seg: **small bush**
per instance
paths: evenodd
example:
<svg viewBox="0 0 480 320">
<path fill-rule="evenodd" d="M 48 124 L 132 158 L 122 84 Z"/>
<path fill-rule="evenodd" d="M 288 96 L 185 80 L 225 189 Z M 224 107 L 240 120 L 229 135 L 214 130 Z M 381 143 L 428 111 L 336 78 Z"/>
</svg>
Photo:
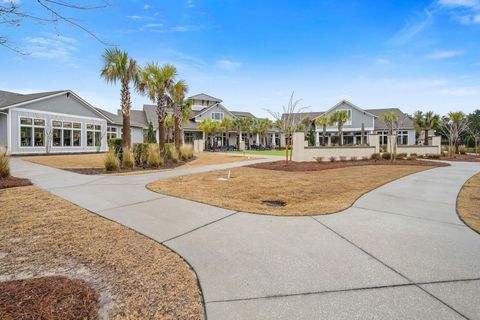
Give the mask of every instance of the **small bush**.
<svg viewBox="0 0 480 320">
<path fill-rule="evenodd" d="M 386 145 L 381 145 L 380 148 L 381 153 L 382 152 L 386 152 L 387 150 L 387 145 L 385 144 Z"/>
<path fill-rule="evenodd" d="M 462 146 L 459 148 L 459 153 L 463 155 L 465 155 L 467 152 L 466 147 Z"/>
<path fill-rule="evenodd" d="M 163 160 L 160 155 L 159 146 L 156 144 L 149 144 L 148 149 L 147 163 L 149 167 L 157 168 L 158 167 L 163 164 Z"/>
<path fill-rule="evenodd" d="M 180 158 L 185 161 L 190 159 L 193 158 L 193 145 L 191 144 L 185 144 L 180 147 Z"/>
<path fill-rule="evenodd" d="M 411 153 L 409 157 L 408 156 L 409 160 L 416 160 L 417 158 L 417 154 L 415 153 Z"/>
<path fill-rule="evenodd" d="M 314 159 L 318 162 L 320 163 L 323 162 L 323 158 L 325 157 L 315 157 Z"/>
<path fill-rule="evenodd" d="M 362 160 L 365 161 L 369 160 L 369 157 L 368 156 L 364 156 L 363 155 Z"/>
<path fill-rule="evenodd" d="M 347 161 L 347 157 L 345 156 L 341 156 L 339 157 L 340 161 L 344 162 Z"/>
<path fill-rule="evenodd" d="M 123 153 L 122 162 L 122 168 L 129 169 L 133 168 L 134 164 L 134 158 L 132 152 L 129 148 L 123 148 L 122 155 Z"/>
<path fill-rule="evenodd" d="M 133 154 L 136 166 L 142 167 L 147 165 L 148 152 L 149 144 L 147 143 L 138 143 L 133 145 Z"/>
<path fill-rule="evenodd" d="M 170 161 L 174 163 L 178 163 L 180 158 L 178 152 L 173 144 L 166 144 L 165 147 L 165 159 L 166 161 Z"/>
<path fill-rule="evenodd" d="M 391 153 L 387 152 L 383 152 L 385 153 L 382 153 L 381 157 L 383 157 L 381 158 L 387 160 L 391 159 Z"/>
<path fill-rule="evenodd" d="M 438 154 L 427 154 L 426 157 L 430 159 L 440 159 L 440 155 Z"/>
<path fill-rule="evenodd" d="M 0 178 L 6 178 L 10 176 L 9 156 L 8 154 L 7 156 L 7 149 L 2 147 L 0 149 Z"/>
<path fill-rule="evenodd" d="M 381 157 L 380 153 L 374 153 L 373 155 L 372 153 L 371 159 L 374 160 L 380 160 Z"/>
<path fill-rule="evenodd" d="M 397 159 L 402 159 L 407 158 L 407 153 L 398 153 L 396 156 Z"/>
<path fill-rule="evenodd" d="M 351 161 L 356 161 L 357 159 L 357 157 L 355 156 L 353 156 L 351 157 L 350 158 Z"/>
<path fill-rule="evenodd" d="M 109 151 L 113 151 L 121 161 L 122 158 L 122 153 L 123 149 L 122 144 L 123 146 L 123 140 L 120 138 L 113 138 L 115 139 L 111 139 L 107 142 L 109 149 Z"/>
<path fill-rule="evenodd" d="M 104 164 L 106 171 L 118 171 L 120 166 L 120 162 L 117 156 L 114 151 L 108 151 L 110 152 L 106 153 L 104 160 Z"/>
<path fill-rule="evenodd" d="M 330 162 L 335 162 L 336 161 L 336 157 L 332 156 L 329 158 Z"/>
</svg>

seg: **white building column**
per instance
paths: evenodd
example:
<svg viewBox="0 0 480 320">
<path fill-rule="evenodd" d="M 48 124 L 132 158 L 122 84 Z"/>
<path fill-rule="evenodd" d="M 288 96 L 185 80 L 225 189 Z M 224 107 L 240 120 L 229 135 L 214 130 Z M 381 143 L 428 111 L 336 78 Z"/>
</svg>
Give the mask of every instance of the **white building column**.
<svg viewBox="0 0 480 320">
<path fill-rule="evenodd" d="M 260 145 L 259 136 L 258 132 L 256 135 L 256 144 L 257 146 Z"/>
<path fill-rule="evenodd" d="M 316 137 L 315 144 L 317 147 L 320 146 L 320 134 L 317 130 L 316 133 Z"/>
<path fill-rule="evenodd" d="M 275 147 L 276 145 L 276 134 L 274 131 L 272 134 L 272 147 Z"/>
</svg>

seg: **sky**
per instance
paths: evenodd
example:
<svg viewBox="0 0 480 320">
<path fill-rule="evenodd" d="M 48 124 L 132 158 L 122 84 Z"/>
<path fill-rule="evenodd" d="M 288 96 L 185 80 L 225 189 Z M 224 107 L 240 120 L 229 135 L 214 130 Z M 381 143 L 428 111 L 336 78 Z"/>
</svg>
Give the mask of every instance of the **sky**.
<svg viewBox="0 0 480 320">
<path fill-rule="evenodd" d="M 397 107 L 408 113 L 432 110 L 442 115 L 457 109 L 468 113 L 480 106 L 480 0 L 390 1 L 383 0 L 263 1 L 224 0 L 220 1 L 198 0 L 150 1 L 139 0 L 123 1 L 109 0 L 110 6 L 93 10 L 62 10 L 64 14 L 99 37 L 99 41 L 80 29 L 65 23 L 49 24 L 25 20 L 18 26 L 0 25 L 0 36 L 7 35 L 11 44 L 28 54 L 21 55 L 0 45 L 0 89 L 22 93 L 70 89 L 95 106 L 114 112 L 120 107 L 120 86 L 107 83 L 100 77 L 105 47 L 114 46 L 126 51 L 141 65 L 151 61 L 174 64 L 178 70 L 178 79 L 183 79 L 189 84 L 190 94 L 205 93 L 221 99 L 229 110 L 249 111 L 258 116 L 267 116 L 265 109 L 280 112 L 292 93 L 310 111 L 325 111 L 344 98 L 363 109 Z M 14 0 L 21 10 L 34 14 L 49 17 L 34 0 Z M 137 110 L 150 101 L 132 90 L 132 107 Z M 89 0 L 82 3 L 99 4 L 101 0 Z"/>
</svg>

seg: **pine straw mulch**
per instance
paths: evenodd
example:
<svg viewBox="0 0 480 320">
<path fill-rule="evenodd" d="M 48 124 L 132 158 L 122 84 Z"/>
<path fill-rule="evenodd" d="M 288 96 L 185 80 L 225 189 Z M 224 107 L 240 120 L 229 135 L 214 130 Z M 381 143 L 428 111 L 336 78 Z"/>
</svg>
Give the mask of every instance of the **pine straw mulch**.
<svg viewBox="0 0 480 320">
<path fill-rule="evenodd" d="M 63 276 L 50 276 L 46 277 L 0 282 L 0 318 L 6 320 L 52 319 L 73 320 L 78 319 L 91 320 L 98 318 L 98 303 L 99 295 L 89 284 L 84 281 L 71 279 Z"/>
<path fill-rule="evenodd" d="M 440 160 L 453 161 L 474 162 L 480 162 L 480 157 L 479 155 L 467 154 L 461 155 L 463 154 L 456 154 L 452 156 L 442 156 L 441 155 Z"/>
<path fill-rule="evenodd" d="M 348 167 L 325 170 L 289 172 L 278 170 L 269 170 L 245 167 L 186 175 L 163 180 L 158 180 L 147 185 L 148 189 L 160 193 L 238 211 L 272 215 L 287 215 L 294 216 L 328 214 L 338 212 L 349 207 L 362 195 L 386 183 L 407 175 L 436 167 L 438 163 L 426 165 L 422 163 L 418 165 L 365 165 L 357 167 Z M 285 202 L 284 206 L 275 207 L 266 205 L 265 201 Z M 231 176 L 230 180 L 226 178 L 230 170 Z"/>
<path fill-rule="evenodd" d="M 423 160 L 410 160 L 398 159 L 393 162 L 389 160 L 360 160 L 350 161 L 320 162 L 297 162 L 289 161 L 288 164 L 283 160 L 279 161 L 255 164 L 247 166 L 250 167 L 260 169 L 275 170 L 296 172 L 311 171 L 320 171 L 330 169 L 336 169 L 341 168 L 362 166 L 379 165 L 385 166 L 400 165 L 427 166 L 431 167 L 436 166 L 434 167 L 450 166 L 445 163 Z"/>
<path fill-rule="evenodd" d="M 10 177 L 4 178 L 0 178 L 0 189 L 3 189 L 17 187 L 33 185 L 29 179 L 19 178 L 11 176 Z"/>
<path fill-rule="evenodd" d="M 100 295 L 100 317 L 114 319 L 201 319 L 203 314 L 202 299 L 195 274 L 183 259 L 164 246 L 116 223 L 111 222 L 35 186 L 0 190 L 0 281 L 6 281 L 51 275 L 62 275 L 72 278 L 84 280 L 91 284 Z"/>
<path fill-rule="evenodd" d="M 457 203 L 457 212 L 460 217 L 464 222 L 464 223 L 477 232 L 480 233 L 480 172 L 472 177 L 465 183 L 460 192 L 458 196 Z"/>
</svg>

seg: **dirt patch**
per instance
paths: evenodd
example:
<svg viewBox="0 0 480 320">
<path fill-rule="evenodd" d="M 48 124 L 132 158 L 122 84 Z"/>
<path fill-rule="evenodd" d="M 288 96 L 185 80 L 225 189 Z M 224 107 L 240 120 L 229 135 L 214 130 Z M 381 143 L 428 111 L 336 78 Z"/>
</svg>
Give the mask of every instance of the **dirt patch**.
<svg viewBox="0 0 480 320">
<path fill-rule="evenodd" d="M 159 180 L 147 185 L 150 190 L 161 193 L 217 206 L 237 211 L 276 215 L 313 215 L 333 213 L 346 209 L 361 195 L 381 185 L 407 175 L 429 169 L 434 166 L 422 165 L 370 165 L 366 166 L 338 168 L 327 170 L 289 172 L 282 170 L 267 170 L 248 167 L 230 168 L 232 179 L 217 180 L 220 175 L 224 176 L 228 170 L 222 170 L 204 173 L 186 175 L 164 180 Z M 273 207 L 265 205 L 265 201 L 272 200 L 285 202 L 284 206 Z"/>
<path fill-rule="evenodd" d="M 106 309 L 108 319 L 201 319 L 203 311 L 201 295 L 194 272 L 182 258 L 164 246 L 116 223 L 109 221 L 41 189 L 34 186 L 0 190 L 0 258 L 0 281 L 7 281 L 28 278 L 35 278 L 47 275 L 60 275 L 88 281 L 106 299 L 101 298 L 100 309 Z"/>
<path fill-rule="evenodd" d="M 480 156 L 474 155 L 470 155 L 464 154 L 466 155 L 457 154 L 459 155 L 448 156 L 444 156 L 440 157 L 440 160 L 453 161 L 474 162 L 480 162 Z"/>
<path fill-rule="evenodd" d="M 61 276 L 51 276 L 38 278 L 0 282 L 0 319 L 66 319 L 84 319 L 86 320 L 98 318 L 98 304 L 99 294 L 87 283 L 80 280 L 71 279 Z"/>
<path fill-rule="evenodd" d="M 402 160 L 400 159 L 393 162 L 388 160 L 368 160 L 346 161 L 324 162 L 290 162 L 287 164 L 284 160 L 279 161 L 255 164 L 247 166 L 250 167 L 260 169 L 287 171 L 294 172 L 317 171 L 350 167 L 378 165 L 385 166 L 393 166 L 397 165 L 408 166 L 412 165 L 415 166 L 447 166 L 449 164 L 438 162 L 419 160 Z"/>
<path fill-rule="evenodd" d="M 4 178 L 0 178 L 0 189 L 3 189 L 17 187 L 33 185 L 29 179 L 19 178 L 11 176 L 10 177 Z"/>
<path fill-rule="evenodd" d="M 457 203 L 457 211 L 460 217 L 464 222 L 464 223 L 477 232 L 480 233 L 480 172 L 472 177 L 465 183 L 460 192 L 458 196 Z"/>
</svg>

